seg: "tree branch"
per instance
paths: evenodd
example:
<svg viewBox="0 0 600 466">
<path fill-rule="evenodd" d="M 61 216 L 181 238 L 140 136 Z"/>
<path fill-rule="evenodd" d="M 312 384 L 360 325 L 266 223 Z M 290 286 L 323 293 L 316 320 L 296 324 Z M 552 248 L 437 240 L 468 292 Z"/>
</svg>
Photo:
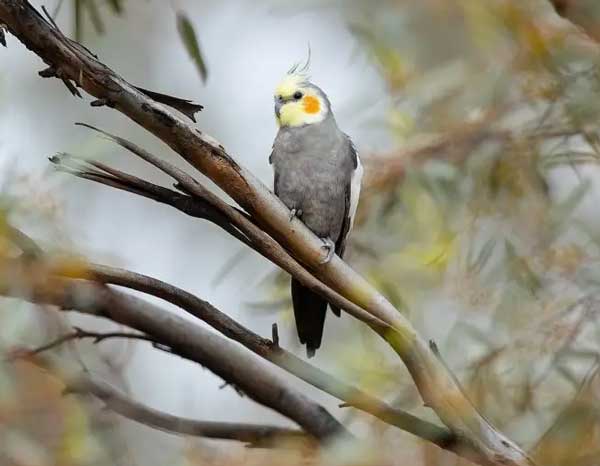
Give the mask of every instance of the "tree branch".
<svg viewBox="0 0 600 466">
<path fill-rule="evenodd" d="M 31 302 L 55 305 L 64 310 L 70 310 L 105 318 L 139 331 L 165 346 L 171 348 L 173 353 L 202 365 L 257 402 L 274 410 L 298 423 L 305 431 L 321 442 L 325 442 L 337 436 L 349 436 L 348 431 L 322 407 L 299 393 L 272 373 L 269 367 L 246 352 L 238 346 L 190 321 L 177 316 L 139 298 L 84 280 L 61 278 L 51 275 L 43 266 L 6 258 L 0 261 L 0 294 L 25 299 Z"/>
<path fill-rule="evenodd" d="M 600 42 L 600 8 L 597 1 L 593 0 L 549 0 L 557 13 L 564 18 L 582 30 L 592 39 L 597 42 Z"/>
<path fill-rule="evenodd" d="M 179 288 L 151 277 L 120 269 L 100 265 L 90 264 L 88 271 L 94 280 L 125 287 L 161 298 L 181 308 L 190 314 L 204 321 L 226 336 L 240 343 L 251 351 L 319 389 L 336 397 L 347 405 L 369 413 L 388 423 L 452 451 L 456 451 L 455 438 L 447 431 L 435 425 L 420 419 L 408 413 L 393 407 L 353 386 L 345 383 L 306 362 L 273 342 L 260 336 L 243 326 L 209 303 Z"/>
<path fill-rule="evenodd" d="M 118 338 L 136 340 L 140 340 L 150 342 L 156 345 L 160 345 L 160 343 L 145 335 L 137 333 L 127 332 L 102 332 L 104 333 L 86 331 L 75 326 L 73 331 L 60 336 L 49 342 L 33 349 L 25 349 L 19 348 L 9 352 L 8 361 L 25 358 L 29 358 L 58 347 L 68 342 L 75 340 L 80 340 L 88 338 L 93 339 L 95 344 L 111 339 Z"/>
<path fill-rule="evenodd" d="M 286 441 L 291 441 L 313 442 L 308 436 L 299 430 L 272 426 L 240 423 L 200 421 L 176 416 L 161 412 L 130 399 L 130 398 L 104 381 L 97 380 L 87 375 L 82 375 L 67 381 L 66 394 L 90 394 L 102 401 L 108 409 L 124 417 L 142 424 L 171 433 L 219 439 L 233 440 L 247 443 L 254 447 L 270 447 L 285 446 Z"/>
<path fill-rule="evenodd" d="M 205 188 L 193 177 L 170 163 L 157 157 L 129 141 L 85 124 L 79 124 L 99 132 L 174 179 L 177 187 L 192 197 L 184 199 L 191 202 L 174 202 L 176 192 L 165 193 L 166 188 L 159 187 L 145 181 L 93 161 L 88 163 L 112 174 L 111 182 L 105 182 L 106 178 L 102 173 L 92 172 L 84 168 L 78 168 L 67 165 L 74 175 L 116 187 L 118 183 L 131 189 L 121 188 L 172 206 L 191 215 L 196 216 L 194 210 L 190 205 L 195 199 L 200 203 L 203 209 L 211 208 L 212 216 L 207 215 L 202 217 L 220 226 L 235 237 L 238 237 L 231 231 L 241 232 L 247 239 L 244 243 L 289 273 L 311 289 L 327 297 L 329 301 L 381 332 L 390 331 L 390 326 L 365 311 L 320 281 L 295 259 L 276 241 L 255 224 L 245 213 L 228 204 Z M 141 190 L 152 191 L 152 195 L 145 195 Z M 52 160 L 62 168 L 61 160 Z M 136 185 L 131 184 L 137 179 Z M 80 160 L 79 164 L 86 164 Z"/>
<path fill-rule="evenodd" d="M 374 287 L 336 256 L 328 264 L 319 264 L 322 257 L 321 241 L 300 222 L 290 222 L 288 209 L 253 175 L 235 162 L 222 145 L 144 94 L 97 60 L 89 51 L 67 38 L 51 24 L 46 21 L 26 0 L 0 0 L 0 19 L 16 37 L 48 64 L 52 73 L 67 83 L 73 82 L 98 99 L 102 99 L 165 142 L 193 166 L 212 180 L 243 208 L 256 222 L 283 245 L 318 278 L 342 296 L 390 327 L 386 329 L 370 324 L 393 348 L 407 366 L 425 402 L 460 439 L 475 448 L 482 462 L 492 464 L 531 465 L 531 460 L 517 445 L 494 428 L 477 410 L 467 398 L 456 381 L 404 316 L 393 307 Z"/>
<path fill-rule="evenodd" d="M 68 264 L 64 269 L 60 264 L 48 264 L 52 272 L 65 276 L 65 269 L 69 278 L 80 278 L 121 286 L 157 297 L 175 305 L 197 318 L 202 320 L 227 337 L 240 343 L 251 351 L 317 388 L 343 401 L 345 406 L 355 408 L 371 414 L 383 421 L 456 453 L 459 453 L 459 444 L 450 432 L 436 425 L 423 420 L 400 409 L 395 408 L 357 388 L 341 381 L 308 363 L 281 347 L 278 342 L 266 339 L 246 328 L 209 303 L 186 291 L 154 278 L 117 268 L 94 264 L 87 264 L 74 268 Z M 93 333 L 75 327 L 75 331 L 63 336 L 35 350 L 33 354 L 52 348 L 69 340 L 81 338 L 95 338 L 95 343 L 114 336 L 127 336 L 144 339 L 157 343 L 148 336 L 122 333 Z M 11 237 L 19 239 L 18 246 L 36 247 L 38 252 L 38 258 L 42 258 L 43 252 L 29 236 L 10 225 L 7 225 Z M 79 270 L 80 274 L 74 274 L 73 270 Z"/>
</svg>

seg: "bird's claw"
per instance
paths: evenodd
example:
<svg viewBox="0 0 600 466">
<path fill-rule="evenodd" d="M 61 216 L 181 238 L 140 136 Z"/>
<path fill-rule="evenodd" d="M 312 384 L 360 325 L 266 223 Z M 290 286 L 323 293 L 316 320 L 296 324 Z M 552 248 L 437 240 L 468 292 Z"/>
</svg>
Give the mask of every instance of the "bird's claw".
<svg viewBox="0 0 600 466">
<path fill-rule="evenodd" d="M 303 213 L 302 209 L 294 209 L 296 208 L 292 209 L 291 208 L 289 220 L 291 222 L 296 216 L 296 218 L 300 218 L 301 217 Z"/>
<path fill-rule="evenodd" d="M 326 251 L 326 256 L 318 262 L 322 265 L 329 263 L 333 257 L 335 253 L 335 243 L 329 238 L 321 238 L 324 244 L 320 247 Z"/>
</svg>

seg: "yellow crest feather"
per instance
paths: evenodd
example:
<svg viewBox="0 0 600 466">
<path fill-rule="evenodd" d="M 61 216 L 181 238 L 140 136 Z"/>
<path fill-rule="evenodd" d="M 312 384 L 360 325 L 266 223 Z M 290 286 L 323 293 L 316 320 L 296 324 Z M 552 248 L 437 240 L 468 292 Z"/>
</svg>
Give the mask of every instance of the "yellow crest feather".
<svg viewBox="0 0 600 466">
<path fill-rule="evenodd" d="M 308 76 L 301 74 L 294 73 L 292 74 L 287 74 L 277 86 L 275 92 L 276 96 L 281 96 L 286 98 L 291 96 L 308 81 Z"/>
</svg>

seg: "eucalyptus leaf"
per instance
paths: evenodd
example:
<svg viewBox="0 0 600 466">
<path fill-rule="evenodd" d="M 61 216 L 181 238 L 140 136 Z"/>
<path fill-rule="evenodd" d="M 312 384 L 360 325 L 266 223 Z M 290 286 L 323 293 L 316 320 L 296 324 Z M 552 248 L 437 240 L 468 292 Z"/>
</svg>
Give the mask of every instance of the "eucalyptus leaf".
<svg viewBox="0 0 600 466">
<path fill-rule="evenodd" d="M 97 4 L 95 0 L 85 0 L 85 4 L 89 12 L 91 21 L 93 26 L 95 30 L 98 34 L 104 34 L 105 30 L 104 24 Z"/>
<path fill-rule="evenodd" d="M 123 11 L 123 7 L 122 0 L 107 0 L 107 3 L 109 6 L 113 11 L 115 14 L 120 15 Z"/>
<path fill-rule="evenodd" d="M 73 30 L 75 41 L 81 42 L 82 36 L 83 9 L 83 0 L 74 0 L 73 8 L 74 10 L 73 18 L 74 24 L 73 23 L 74 32 Z"/>
<path fill-rule="evenodd" d="M 200 48 L 196 33 L 193 25 L 185 13 L 179 12 L 177 15 L 177 26 L 181 40 L 182 40 L 188 53 L 194 62 L 197 68 L 203 82 L 206 82 L 208 75 L 208 71 L 203 57 Z"/>
<path fill-rule="evenodd" d="M 496 241 L 493 237 L 484 244 L 479 253 L 476 259 L 470 263 L 468 267 L 470 272 L 475 273 L 479 273 L 483 268 L 492 254 L 496 245 Z"/>
</svg>

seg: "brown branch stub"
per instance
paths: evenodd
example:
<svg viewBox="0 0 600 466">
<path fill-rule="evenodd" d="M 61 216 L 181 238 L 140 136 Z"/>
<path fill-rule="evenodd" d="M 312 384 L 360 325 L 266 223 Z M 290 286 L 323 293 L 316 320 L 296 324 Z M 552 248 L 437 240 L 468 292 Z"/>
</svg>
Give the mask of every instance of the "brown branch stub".
<svg viewBox="0 0 600 466">
<path fill-rule="evenodd" d="M 50 78 L 57 77 L 57 73 L 56 69 L 52 67 L 48 67 L 38 72 L 38 75 L 43 78 Z"/>
<path fill-rule="evenodd" d="M 154 100 L 177 110 L 196 123 L 195 114 L 201 111 L 204 107 L 187 99 L 183 99 L 172 96 L 151 91 L 140 87 L 135 88 Z"/>
<path fill-rule="evenodd" d="M 279 336 L 278 327 L 277 323 L 273 323 L 272 326 L 272 337 L 271 341 L 274 348 L 279 348 Z"/>
<path fill-rule="evenodd" d="M 105 106 L 110 107 L 114 107 L 114 103 L 107 99 L 97 99 L 90 102 L 90 106 L 95 107 L 100 107 Z"/>
</svg>

